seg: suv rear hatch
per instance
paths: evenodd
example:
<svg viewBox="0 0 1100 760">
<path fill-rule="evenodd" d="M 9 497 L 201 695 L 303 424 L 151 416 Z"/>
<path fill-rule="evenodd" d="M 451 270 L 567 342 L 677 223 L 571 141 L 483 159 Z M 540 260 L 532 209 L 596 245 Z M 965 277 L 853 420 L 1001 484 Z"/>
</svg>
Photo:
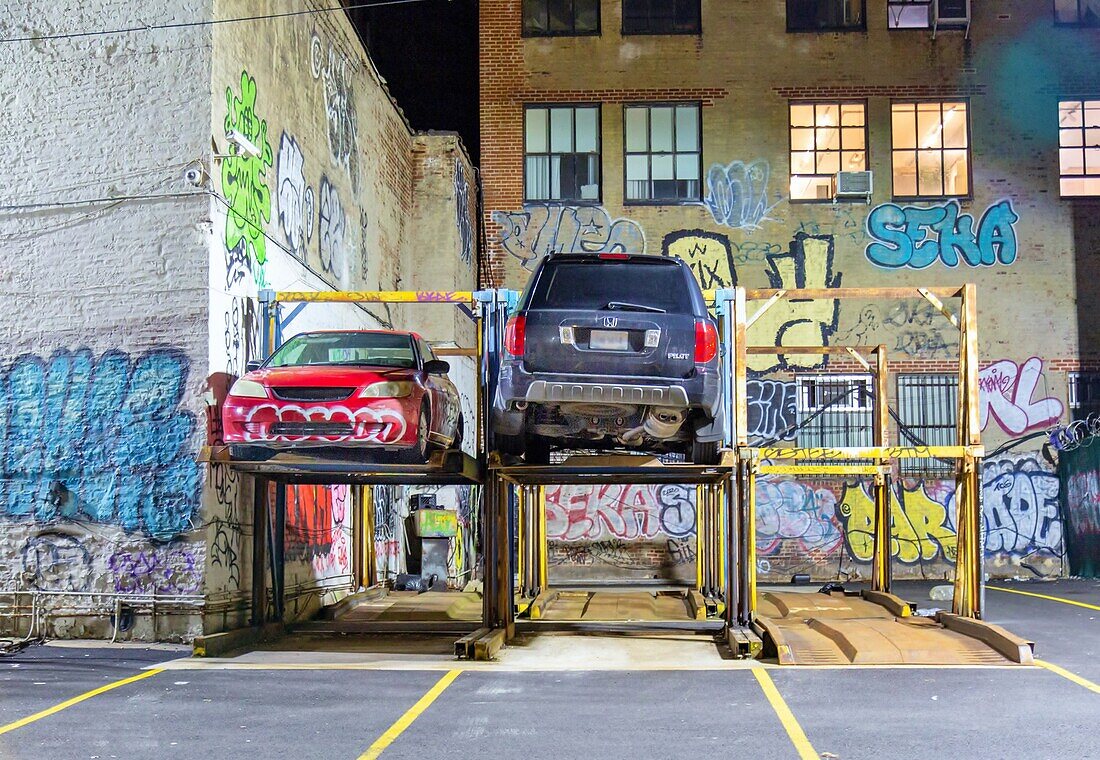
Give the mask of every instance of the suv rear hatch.
<svg viewBox="0 0 1100 760">
<path fill-rule="evenodd" d="M 528 371 L 566 374 L 686 378 L 695 370 L 695 319 L 690 288 L 677 261 L 652 258 L 621 260 L 566 258 L 547 260 L 525 306 L 525 340 L 524 363 Z"/>
</svg>

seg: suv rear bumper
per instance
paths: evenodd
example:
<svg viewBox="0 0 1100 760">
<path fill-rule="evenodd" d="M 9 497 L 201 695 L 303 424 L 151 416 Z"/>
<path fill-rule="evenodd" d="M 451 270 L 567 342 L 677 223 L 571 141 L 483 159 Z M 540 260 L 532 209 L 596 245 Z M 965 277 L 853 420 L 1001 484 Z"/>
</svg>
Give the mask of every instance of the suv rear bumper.
<svg viewBox="0 0 1100 760">
<path fill-rule="evenodd" d="M 697 431 L 697 437 L 704 441 L 721 440 L 724 432 L 720 380 L 716 369 L 701 367 L 689 378 L 575 375 L 527 372 L 518 364 L 504 363 L 501 367 L 493 413 L 496 432 L 503 435 L 522 435 L 526 411 L 516 408 L 517 403 L 553 405 L 564 403 L 596 403 L 693 409 L 704 411 L 711 423 Z"/>
</svg>

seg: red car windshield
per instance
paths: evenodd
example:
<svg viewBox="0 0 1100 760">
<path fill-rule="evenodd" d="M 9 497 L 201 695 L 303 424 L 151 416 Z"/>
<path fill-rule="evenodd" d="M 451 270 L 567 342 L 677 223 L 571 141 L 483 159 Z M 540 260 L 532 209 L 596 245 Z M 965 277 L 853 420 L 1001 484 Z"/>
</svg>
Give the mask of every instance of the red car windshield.
<svg viewBox="0 0 1100 760">
<path fill-rule="evenodd" d="M 271 368 L 328 365 L 373 366 L 413 369 L 417 367 L 411 335 L 404 334 L 360 332 L 302 333 L 286 341 L 263 366 Z"/>
</svg>

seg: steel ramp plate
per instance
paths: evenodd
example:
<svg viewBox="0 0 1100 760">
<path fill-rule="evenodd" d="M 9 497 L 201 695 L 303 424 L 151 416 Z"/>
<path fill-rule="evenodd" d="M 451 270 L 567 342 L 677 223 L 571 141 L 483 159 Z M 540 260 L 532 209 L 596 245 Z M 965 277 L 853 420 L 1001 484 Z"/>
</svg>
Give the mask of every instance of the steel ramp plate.
<svg viewBox="0 0 1100 760">
<path fill-rule="evenodd" d="M 690 620 L 695 618 L 690 612 L 684 593 L 670 594 L 649 591 L 641 592 L 587 591 L 560 590 L 546 605 L 542 612 L 542 619 L 549 621 L 639 621 Z"/>
<path fill-rule="evenodd" d="M 859 597 L 840 594 L 765 592 L 760 597 L 758 621 L 775 643 L 780 664 L 821 665 L 871 664 L 878 665 L 1006 665 L 1014 663 L 982 641 L 944 627 L 929 618 L 913 617 L 898 618 L 878 604 Z"/>
</svg>

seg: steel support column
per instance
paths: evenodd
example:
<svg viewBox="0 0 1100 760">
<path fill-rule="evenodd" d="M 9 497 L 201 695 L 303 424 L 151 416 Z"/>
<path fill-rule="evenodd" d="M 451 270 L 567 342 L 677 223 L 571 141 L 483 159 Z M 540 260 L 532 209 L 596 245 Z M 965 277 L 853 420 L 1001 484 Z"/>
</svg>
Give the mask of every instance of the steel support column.
<svg viewBox="0 0 1100 760">
<path fill-rule="evenodd" d="M 891 546 L 892 538 L 890 506 L 890 479 L 885 473 L 880 472 L 874 476 L 874 507 L 872 585 L 874 591 L 889 592 L 891 584 Z M 877 447 L 889 447 L 889 431 L 888 398 L 889 389 L 886 347 L 880 344 L 875 350 L 875 382 L 873 443 Z M 875 463 L 880 466 L 887 464 L 887 459 L 876 458 Z"/>
<path fill-rule="evenodd" d="M 269 521 L 267 504 L 268 480 L 258 476 L 251 479 L 253 490 L 253 512 L 252 527 L 253 545 L 252 554 L 251 585 L 252 598 L 251 605 L 251 626 L 258 627 L 267 622 L 267 596 L 266 551 Z"/>
</svg>

